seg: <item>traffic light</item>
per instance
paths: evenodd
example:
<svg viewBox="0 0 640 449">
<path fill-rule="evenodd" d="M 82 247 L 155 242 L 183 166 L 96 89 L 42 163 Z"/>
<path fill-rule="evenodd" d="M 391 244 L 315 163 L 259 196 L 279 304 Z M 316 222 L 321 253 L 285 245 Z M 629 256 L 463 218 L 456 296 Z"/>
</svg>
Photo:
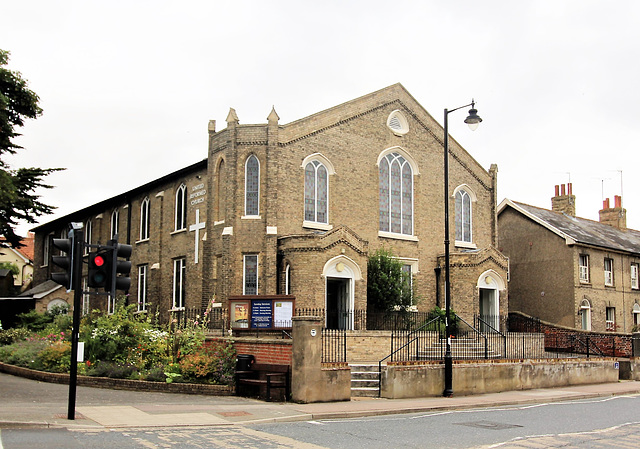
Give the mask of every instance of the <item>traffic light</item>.
<svg viewBox="0 0 640 449">
<path fill-rule="evenodd" d="M 88 261 L 88 286 L 92 288 L 105 288 L 106 291 L 110 290 L 110 284 L 108 283 L 109 275 L 110 260 L 112 257 L 112 250 L 108 249 L 106 250 L 100 250 L 89 254 Z"/>
<path fill-rule="evenodd" d="M 127 260 L 119 260 L 119 258 L 129 258 L 132 253 L 132 246 L 127 244 L 119 244 L 116 237 L 115 239 L 109 241 L 108 246 L 114 248 L 110 252 L 112 257 L 108 261 L 108 276 L 105 289 L 107 291 L 111 291 L 115 283 L 115 290 L 121 290 L 125 291 L 129 290 L 131 284 L 131 280 L 129 276 L 131 269 L 131 262 Z"/>
<path fill-rule="evenodd" d="M 51 273 L 51 280 L 61 285 L 65 286 L 67 290 L 72 289 L 72 280 L 74 268 L 73 262 L 74 244 L 74 235 L 71 231 L 70 238 L 62 239 L 53 239 L 52 243 L 54 247 L 61 251 L 60 255 L 51 257 L 52 263 L 63 269 L 63 272 L 59 272 Z"/>
</svg>

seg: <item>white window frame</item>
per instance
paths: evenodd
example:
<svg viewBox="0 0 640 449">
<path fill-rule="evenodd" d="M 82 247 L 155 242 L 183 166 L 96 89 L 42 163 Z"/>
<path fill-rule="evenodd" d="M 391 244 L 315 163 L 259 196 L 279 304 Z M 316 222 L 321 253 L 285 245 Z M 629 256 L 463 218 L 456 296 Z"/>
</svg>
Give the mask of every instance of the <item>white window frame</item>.
<svg viewBox="0 0 640 449">
<path fill-rule="evenodd" d="M 285 294 L 288 295 L 290 294 L 291 280 L 291 268 L 290 264 L 287 264 L 285 270 Z"/>
<path fill-rule="evenodd" d="M 84 227 L 84 242 L 89 245 L 92 243 L 92 221 L 93 220 L 89 219 L 85 222 Z M 92 249 L 85 245 L 83 253 L 84 255 L 88 255 L 92 250 Z"/>
<path fill-rule="evenodd" d="M 378 225 L 379 229 L 378 235 L 381 237 L 405 239 L 408 240 L 418 240 L 415 236 L 415 176 L 419 173 L 412 158 L 407 155 L 405 151 L 401 150 L 398 146 L 385 151 L 380 155 L 377 162 L 378 168 L 378 184 L 380 187 L 381 181 L 381 172 L 383 159 L 389 168 L 389 178 L 386 185 L 388 192 L 388 208 L 387 212 L 388 218 L 388 230 L 383 230 L 379 221 Z M 400 196 L 400 232 L 391 232 L 392 226 L 391 189 L 391 168 L 396 160 L 400 158 L 405 160 L 399 163 L 400 169 L 400 183 L 401 187 Z M 404 186 L 402 180 L 404 166 L 407 165 L 411 171 L 411 218 L 410 222 L 411 232 L 407 233 L 404 232 L 404 220 L 403 215 L 404 205 L 402 204 L 404 195 L 402 189 Z M 382 194 L 379 186 L 378 191 L 378 207 L 379 213 L 381 216 Z M 390 156 L 391 160 L 387 157 Z"/>
<path fill-rule="evenodd" d="M 47 234 L 43 239 L 43 259 L 42 266 L 45 267 L 49 265 L 51 246 L 53 235 L 54 234 Z"/>
<path fill-rule="evenodd" d="M 631 289 L 637 290 L 640 289 L 639 276 L 638 278 L 639 272 L 639 267 L 638 263 L 631 263 L 630 268 Z"/>
<path fill-rule="evenodd" d="M 243 295 L 257 295 L 259 291 L 259 261 L 258 254 L 247 254 L 243 256 Z M 247 260 L 250 258 L 255 258 L 256 276 L 255 288 L 255 292 L 247 292 Z"/>
<path fill-rule="evenodd" d="M 111 234 L 111 238 L 113 238 L 119 231 L 119 210 L 115 208 L 112 212 L 110 222 Z"/>
<path fill-rule="evenodd" d="M 303 226 L 308 227 L 314 227 L 318 226 L 323 227 L 328 227 L 329 223 L 329 194 L 330 170 L 319 159 L 312 159 L 304 165 L 304 209 L 303 214 L 304 217 Z M 325 170 L 326 176 L 326 202 L 325 221 L 318 221 L 318 198 L 319 194 L 318 183 L 318 172 L 321 167 Z M 313 192 L 307 192 L 306 174 L 308 165 L 312 165 L 314 172 L 314 179 Z M 313 207 L 313 212 L 314 216 L 312 220 L 307 219 L 306 207 L 307 193 L 312 193 L 314 202 Z"/>
<path fill-rule="evenodd" d="M 615 325 L 616 321 L 615 312 L 615 307 L 606 307 L 605 311 L 606 315 L 606 331 L 615 331 Z"/>
<path fill-rule="evenodd" d="M 139 265 L 138 268 L 137 296 L 137 309 L 140 313 L 147 310 L 147 292 L 148 278 L 147 280 L 148 272 L 148 265 Z"/>
<path fill-rule="evenodd" d="M 607 286 L 614 286 L 614 263 L 613 259 L 609 258 L 605 258 L 604 261 L 604 285 Z"/>
<path fill-rule="evenodd" d="M 142 201 L 140 207 L 140 226 L 139 241 L 149 240 L 150 230 L 150 202 L 148 197 L 145 197 Z"/>
<path fill-rule="evenodd" d="M 187 213 L 186 200 L 187 200 L 186 193 L 187 189 L 185 184 L 181 184 L 176 191 L 175 200 L 174 232 L 186 230 Z"/>
<path fill-rule="evenodd" d="M 260 189 L 261 167 L 260 161 L 256 155 L 252 154 L 248 156 L 245 162 L 245 174 L 244 197 L 244 215 L 242 218 L 260 218 Z M 248 176 L 247 172 L 249 163 L 249 161 L 253 159 L 257 162 L 257 203 L 256 210 L 248 211 L 248 193 L 249 193 L 247 188 L 248 180 Z"/>
<path fill-rule="evenodd" d="M 186 286 L 185 284 L 186 280 L 186 258 L 174 259 L 173 278 L 173 283 L 172 287 L 173 293 L 173 305 L 172 310 L 182 310 L 185 308 Z"/>
<path fill-rule="evenodd" d="M 455 246 L 469 248 L 476 248 L 476 246 L 473 242 L 474 235 L 473 230 L 473 213 L 474 203 L 478 201 L 474 191 L 466 184 L 457 187 L 453 193 L 455 217 L 454 222 Z M 464 227 L 465 208 L 464 207 L 466 199 L 468 206 L 469 224 L 468 234 L 467 236 Z M 458 196 L 461 195 L 460 207 L 458 207 Z M 458 228 L 459 222 L 462 234 L 463 235 L 459 235 Z"/>
<path fill-rule="evenodd" d="M 589 255 L 585 254 L 579 254 L 579 281 L 582 283 L 590 283 L 589 270 Z"/>
<path fill-rule="evenodd" d="M 87 284 L 87 278 L 83 276 L 82 283 L 83 287 L 82 304 L 82 315 L 88 315 L 90 312 L 90 296 L 92 296 L 88 293 L 84 293 L 89 291 L 89 288 Z"/>
</svg>

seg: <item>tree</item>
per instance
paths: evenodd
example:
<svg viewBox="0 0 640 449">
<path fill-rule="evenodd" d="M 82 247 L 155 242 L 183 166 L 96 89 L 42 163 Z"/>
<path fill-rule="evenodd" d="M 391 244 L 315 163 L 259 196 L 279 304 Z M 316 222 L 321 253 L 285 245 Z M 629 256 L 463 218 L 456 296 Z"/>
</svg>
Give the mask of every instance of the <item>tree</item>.
<svg viewBox="0 0 640 449">
<path fill-rule="evenodd" d="M 368 308 L 381 312 L 397 310 L 406 310 L 411 304 L 412 298 L 409 275 L 411 275 L 404 271 L 402 262 L 394 258 L 391 252 L 385 249 L 380 249 L 368 258 L 367 275 L 367 298 Z"/>
<path fill-rule="evenodd" d="M 4 236 L 9 244 L 15 248 L 24 246 L 21 242 L 22 238 L 15 233 L 15 227 L 21 220 L 30 223 L 36 223 L 36 217 L 51 213 L 54 207 L 45 204 L 39 200 L 40 196 L 35 193 L 37 188 L 52 188 L 42 180 L 49 174 L 60 169 L 25 168 L 13 169 L 2 159 L 7 154 L 13 155 L 22 148 L 12 140 L 21 135 L 15 129 L 23 126 L 26 119 L 34 119 L 42 114 L 42 109 L 38 106 L 39 98 L 35 93 L 28 88 L 27 83 L 19 72 L 14 72 L 4 67 L 8 64 L 10 52 L 0 49 L 0 235 Z"/>
</svg>

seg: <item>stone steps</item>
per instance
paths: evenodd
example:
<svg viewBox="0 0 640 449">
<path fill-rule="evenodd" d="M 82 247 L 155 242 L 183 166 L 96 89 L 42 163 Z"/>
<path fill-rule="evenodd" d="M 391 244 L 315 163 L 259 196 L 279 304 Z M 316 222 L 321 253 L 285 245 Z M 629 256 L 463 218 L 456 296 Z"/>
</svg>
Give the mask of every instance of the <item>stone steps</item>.
<svg viewBox="0 0 640 449">
<path fill-rule="evenodd" d="M 351 367 L 351 397 L 379 397 L 380 389 L 379 381 L 378 364 L 354 363 L 348 365 Z"/>
</svg>

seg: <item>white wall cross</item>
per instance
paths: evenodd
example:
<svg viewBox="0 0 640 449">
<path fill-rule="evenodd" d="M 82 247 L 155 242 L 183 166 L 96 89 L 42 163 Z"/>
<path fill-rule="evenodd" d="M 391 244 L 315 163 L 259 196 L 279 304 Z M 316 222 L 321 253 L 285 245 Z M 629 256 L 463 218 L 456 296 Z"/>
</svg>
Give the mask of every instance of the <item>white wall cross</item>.
<svg viewBox="0 0 640 449">
<path fill-rule="evenodd" d="M 189 226 L 189 231 L 195 231 L 195 254 L 194 263 L 198 264 L 199 260 L 199 231 L 205 228 L 205 222 L 200 222 L 199 209 L 196 209 L 195 216 L 195 223 Z"/>
</svg>

